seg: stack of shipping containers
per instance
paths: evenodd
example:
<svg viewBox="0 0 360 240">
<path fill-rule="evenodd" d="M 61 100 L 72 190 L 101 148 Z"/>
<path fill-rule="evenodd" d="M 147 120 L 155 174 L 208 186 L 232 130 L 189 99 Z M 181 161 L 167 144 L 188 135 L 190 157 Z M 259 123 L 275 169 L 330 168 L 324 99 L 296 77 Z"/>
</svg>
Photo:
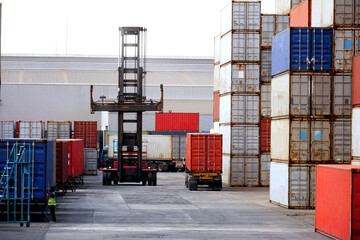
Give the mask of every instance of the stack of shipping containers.
<svg viewBox="0 0 360 240">
<path fill-rule="evenodd" d="M 273 39 L 271 95 L 271 136 L 270 201 L 277 204 L 291 208 L 315 208 L 315 165 L 320 164 L 336 163 L 349 165 L 351 157 L 350 149 L 351 133 L 351 75 L 352 57 L 357 49 L 358 40 L 354 26 L 357 14 L 354 10 L 359 9 L 352 0 L 339 2 L 324 0 L 313 0 L 311 1 L 292 1 L 293 8 L 290 12 L 290 28 L 279 34 Z"/>
<path fill-rule="evenodd" d="M 48 140 L 65 139 L 70 139 L 71 137 L 72 123 L 69 121 L 60 122 L 58 121 L 47 121 L 47 138 Z"/>
<path fill-rule="evenodd" d="M 260 153 L 261 179 L 261 186 L 269 186 L 270 155 L 271 137 L 271 120 L 270 116 L 271 112 L 271 100 L 270 96 L 271 90 L 271 80 L 272 38 L 277 34 L 281 32 L 289 27 L 289 16 L 279 15 L 261 15 L 261 64 L 260 101 L 261 105 L 260 116 Z"/>
<path fill-rule="evenodd" d="M 260 101 L 260 34 L 261 5 L 260 2 L 233 1 L 223 9 L 221 15 L 220 58 L 220 63 L 215 62 L 215 68 L 220 65 L 219 72 L 220 76 L 219 89 L 214 89 L 219 91 L 219 118 L 220 132 L 223 136 L 223 183 L 233 186 L 259 186 L 261 182 L 260 166 L 259 159 L 260 151 L 259 147 Z"/>
</svg>

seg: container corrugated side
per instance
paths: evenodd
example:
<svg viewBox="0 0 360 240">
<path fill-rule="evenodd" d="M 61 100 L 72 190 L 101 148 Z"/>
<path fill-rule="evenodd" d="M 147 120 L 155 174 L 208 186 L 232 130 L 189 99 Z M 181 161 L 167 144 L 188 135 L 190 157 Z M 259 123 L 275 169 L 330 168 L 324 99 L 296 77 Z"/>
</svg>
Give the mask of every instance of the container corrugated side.
<svg viewBox="0 0 360 240">
<path fill-rule="evenodd" d="M 222 9 L 221 14 L 221 34 L 223 35 L 231 30 L 238 31 L 260 31 L 260 24 L 261 6 L 260 2 L 232 2 Z"/>
<path fill-rule="evenodd" d="M 289 27 L 289 16 L 283 15 L 285 16 L 279 15 L 262 15 L 261 22 L 262 20 L 261 39 L 261 46 L 264 47 L 271 47 L 272 43 L 272 38 L 277 34 L 283 31 Z"/>
<path fill-rule="evenodd" d="M 352 124 L 351 128 L 352 134 L 351 140 L 352 148 L 352 158 L 359 158 L 360 156 L 360 123 L 359 125 L 360 119 L 360 108 L 358 107 L 352 109 Z"/>
<path fill-rule="evenodd" d="M 172 160 L 172 136 L 152 135 L 143 135 L 143 148 L 146 152 L 146 159 L 151 160 Z"/>
<path fill-rule="evenodd" d="M 214 122 L 219 121 L 220 115 L 220 94 L 218 93 L 214 93 L 213 102 L 213 120 Z"/>
<path fill-rule="evenodd" d="M 59 123 L 59 134 L 58 138 L 61 139 L 69 139 L 71 138 L 72 124 L 70 121 L 62 121 L 60 122 Z"/>
<path fill-rule="evenodd" d="M 96 148 L 97 146 L 97 122 L 95 121 L 74 121 L 74 138 L 77 139 L 83 139 L 84 141 L 84 147 L 89 148 Z"/>
<path fill-rule="evenodd" d="M 257 157 L 231 157 L 231 167 L 230 186 L 237 186 L 250 187 L 259 186 L 259 178 L 260 173 L 259 158 Z"/>
<path fill-rule="evenodd" d="M 56 142 L 56 182 L 63 183 L 65 183 L 68 179 L 68 143 L 66 142 Z"/>
<path fill-rule="evenodd" d="M 87 175 L 97 175 L 97 150 L 92 148 L 84 148 L 84 173 Z"/>
<path fill-rule="evenodd" d="M 290 11 L 290 27 L 310 27 L 311 25 L 311 1 L 305 1 L 303 2 L 294 8 Z"/>
<path fill-rule="evenodd" d="M 155 127 L 156 131 L 191 131 L 198 132 L 199 130 L 199 113 L 156 113 L 155 116 Z"/>
<path fill-rule="evenodd" d="M 186 162 L 186 167 L 188 171 L 193 172 L 222 172 L 222 136 L 219 134 L 204 134 L 192 133 L 187 135 L 187 145 L 186 149 L 187 153 Z"/>
<path fill-rule="evenodd" d="M 231 96 L 231 122 L 234 123 L 247 123 L 258 124 L 259 122 L 259 111 L 260 99 L 258 95 L 239 95 L 235 94 Z"/>
<path fill-rule="evenodd" d="M 47 139 L 51 140 L 55 140 L 58 139 L 59 133 L 59 122 L 55 121 L 47 121 Z"/>
<path fill-rule="evenodd" d="M 219 35 L 214 38 L 214 64 L 219 64 L 220 62 L 221 51 L 219 50 L 221 49 L 220 46 L 220 42 L 221 36 Z"/>
<path fill-rule="evenodd" d="M 247 92 L 250 93 L 254 93 L 259 92 L 260 78 L 260 65 L 252 65 L 234 64 L 228 63 L 221 66 L 220 69 L 220 94 L 231 92 L 239 93 L 243 93 Z"/>
<path fill-rule="evenodd" d="M 333 159 L 335 163 L 344 164 L 350 164 L 351 160 L 351 119 L 335 119 L 332 123 L 333 134 L 332 135 L 332 151 Z"/>
<path fill-rule="evenodd" d="M 360 55 L 357 55 L 353 57 L 352 77 L 352 105 L 355 106 L 360 106 Z"/>
<path fill-rule="evenodd" d="M 260 63 L 260 33 L 235 33 L 229 32 L 221 37 L 221 59 L 220 64 L 222 65 L 232 61 L 235 62 L 245 62 Z"/>
<path fill-rule="evenodd" d="M 261 112 L 260 110 L 261 117 L 270 117 L 271 115 L 271 85 L 269 84 L 262 84 L 261 87 L 261 93 L 260 97 L 261 101 Z"/>
<path fill-rule="evenodd" d="M 271 49 L 263 49 L 265 50 L 261 50 L 261 82 L 269 82 L 271 81 L 272 71 L 272 56 Z"/>
<path fill-rule="evenodd" d="M 214 92 L 219 92 L 220 90 L 220 64 L 216 64 L 215 66 L 214 64 Z"/>
<path fill-rule="evenodd" d="M 350 73 L 352 70 L 352 60 L 355 55 L 359 53 L 359 49 L 360 31 L 356 30 L 335 29 L 334 32 L 334 70 L 337 72 L 346 72 Z"/>
<path fill-rule="evenodd" d="M 332 30 L 328 28 L 291 28 L 284 31 L 273 38 L 272 49 L 272 76 L 288 71 L 299 72 L 328 72 L 332 70 Z"/>
<path fill-rule="evenodd" d="M 268 187 L 270 184 L 270 154 L 265 154 L 265 153 L 260 155 L 260 174 L 261 172 L 260 180 L 260 184 L 261 186 Z"/>
<path fill-rule="evenodd" d="M 265 118 L 267 119 L 261 119 L 260 122 L 260 151 L 265 152 L 270 152 L 271 146 L 271 119 L 269 118 Z"/>
<path fill-rule="evenodd" d="M 175 160 L 182 160 L 186 159 L 186 136 L 172 136 L 172 159 Z"/>
<path fill-rule="evenodd" d="M 352 75 L 350 74 L 342 74 L 338 73 L 333 77 L 334 79 L 334 86 L 333 113 L 336 117 L 347 116 L 351 116 L 352 106 L 351 101 L 352 103 Z"/>
<path fill-rule="evenodd" d="M 15 136 L 15 125 L 14 121 L 0 121 L 0 138 L 5 139 L 10 138 L 14 138 Z"/>
<path fill-rule="evenodd" d="M 44 136 L 44 125 L 42 121 L 19 121 L 19 138 L 42 139 Z"/>
<path fill-rule="evenodd" d="M 312 0 L 311 13 L 312 23 L 312 27 L 358 27 L 360 23 L 360 19 L 359 15 L 360 11 L 360 2 L 351 0 L 340 0 L 342 1 L 335 0 Z"/>
<path fill-rule="evenodd" d="M 284 207 L 291 208 L 304 208 L 306 209 L 315 207 L 315 165 L 288 165 L 287 163 L 283 163 L 272 161 L 270 164 L 270 202 Z"/>
<path fill-rule="evenodd" d="M 11 150 L 15 143 L 23 144 L 21 143 L 30 144 L 30 151 L 28 147 L 27 148 L 25 154 L 29 154 L 32 162 L 30 169 L 31 175 L 26 174 L 24 175 L 25 181 L 25 187 L 28 187 L 27 182 L 28 177 L 31 177 L 30 181 L 31 187 L 31 200 L 36 202 L 40 200 L 45 200 L 47 191 L 50 187 L 54 187 L 56 183 L 56 151 L 55 142 L 51 141 L 42 140 L 20 139 L 0 139 L 0 169 L 4 169 L 8 156 Z"/>
</svg>

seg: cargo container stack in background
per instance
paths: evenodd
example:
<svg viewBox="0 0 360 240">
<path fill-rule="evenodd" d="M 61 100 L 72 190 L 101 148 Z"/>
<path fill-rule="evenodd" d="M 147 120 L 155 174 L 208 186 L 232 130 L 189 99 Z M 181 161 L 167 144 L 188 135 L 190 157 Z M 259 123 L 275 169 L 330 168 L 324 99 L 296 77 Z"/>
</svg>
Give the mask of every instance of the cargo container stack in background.
<svg viewBox="0 0 360 240">
<path fill-rule="evenodd" d="M 269 186 L 270 164 L 271 128 L 271 93 L 271 80 L 272 38 L 276 35 L 289 27 L 289 16 L 279 15 L 261 15 L 261 63 L 260 102 L 261 107 L 260 110 L 260 152 L 261 180 L 261 185 L 265 186 Z"/>
<path fill-rule="evenodd" d="M 271 143 L 270 188 L 270 202 L 290 208 L 315 208 L 315 168 L 317 164 L 349 164 L 351 159 L 350 147 L 351 143 L 350 127 L 351 113 L 351 60 L 358 43 L 354 28 L 355 19 L 360 17 L 355 11 L 355 1 L 344 1 L 334 4 L 335 1 L 313 0 L 299 3 L 290 2 L 298 5 L 290 11 L 290 28 L 279 34 L 273 39 L 271 95 Z M 347 21 L 347 18 L 352 18 L 353 23 L 348 25 L 339 21 Z M 349 11 L 350 7 L 351 11 L 339 17 L 340 11 Z"/>
<path fill-rule="evenodd" d="M 41 121 L 19 121 L 17 122 L 16 123 L 16 128 L 15 126 L 16 131 L 15 132 L 15 136 L 16 138 L 35 139 L 43 139 L 45 136 L 45 122 Z"/>
<path fill-rule="evenodd" d="M 223 9 L 221 13 L 220 59 L 219 106 L 219 131 L 223 136 L 223 183 L 232 186 L 260 186 L 261 182 L 259 138 L 260 132 L 260 74 L 261 6 L 261 2 L 233 1 Z M 216 69 L 218 64 L 214 64 Z M 217 81 L 216 75 L 214 80 Z"/>
<path fill-rule="evenodd" d="M 47 138 L 48 140 L 65 139 L 69 139 L 71 138 L 72 126 L 72 122 L 68 121 L 47 121 Z"/>
<path fill-rule="evenodd" d="M 15 136 L 15 122 L 13 121 L 0 121 L 0 139 L 14 138 Z"/>
<path fill-rule="evenodd" d="M 74 124 L 74 138 L 77 139 L 82 139 L 83 141 L 84 154 L 83 157 L 84 166 L 83 170 L 86 175 L 97 175 L 97 154 L 98 156 L 97 149 L 97 122 L 95 121 L 75 121 Z"/>
</svg>

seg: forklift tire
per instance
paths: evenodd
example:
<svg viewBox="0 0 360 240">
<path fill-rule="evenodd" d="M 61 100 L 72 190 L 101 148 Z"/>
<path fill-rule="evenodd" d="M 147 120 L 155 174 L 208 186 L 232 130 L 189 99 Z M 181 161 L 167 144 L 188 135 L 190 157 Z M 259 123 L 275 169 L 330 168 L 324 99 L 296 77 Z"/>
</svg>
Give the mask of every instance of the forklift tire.
<svg viewBox="0 0 360 240">
<path fill-rule="evenodd" d="M 103 171 L 103 176 L 102 185 L 107 185 L 107 172 Z"/>
<path fill-rule="evenodd" d="M 107 182 L 108 184 L 106 185 L 111 185 L 112 183 L 111 172 L 108 172 L 107 175 Z"/>
<path fill-rule="evenodd" d="M 152 181 L 149 180 L 148 182 L 148 186 L 152 186 Z"/>
<path fill-rule="evenodd" d="M 189 180 L 189 184 L 188 187 L 190 191 L 197 191 L 198 187 L 197 181 L 195 180 Z"/>
<path fill-rule="evenodd" d="M 145 186 L 147 182 L 146 180 L 142 180 L 142 185 Z"/>
<path fill-rule="evenodd" d="M 115 180 L 113 181 L 115 186 L 116 185 L 118 184 L 118 180 Z"/>
</svg>

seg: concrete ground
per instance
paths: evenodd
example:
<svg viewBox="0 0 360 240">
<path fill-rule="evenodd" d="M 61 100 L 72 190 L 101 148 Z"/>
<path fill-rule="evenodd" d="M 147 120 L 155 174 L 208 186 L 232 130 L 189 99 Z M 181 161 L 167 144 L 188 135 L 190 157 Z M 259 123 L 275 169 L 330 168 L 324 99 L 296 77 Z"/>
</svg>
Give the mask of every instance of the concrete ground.
<svg viewBox="0 0 360 240">
<path fill-rule="evenodd" d="M 220 192 L 214 192 L 207 188 L 201 188 L 197 191 L 189 191 L 184 185 L 184 173 L 158 173 L 158 186 L 127 185 L 107 186 L 102 186 L 102 173 L 97 176 L 85 176 L 84 185 L 74 192 L 68 192 L 66 196 L 57 198 L 57 223 L 39 222 L 31 222 L 30 228 L 22 227 L 17 224 L 0 224 L 0 239 L 10 239 L 22 240 L 36 239 L 63 240 L 82 239 L 86 240 L 97 239 L 195 239 L 328 239 L 314 231 L 314 210 L 288 210 L 269 203 L 269 188 L 225 188 Z"/>
</svg>

